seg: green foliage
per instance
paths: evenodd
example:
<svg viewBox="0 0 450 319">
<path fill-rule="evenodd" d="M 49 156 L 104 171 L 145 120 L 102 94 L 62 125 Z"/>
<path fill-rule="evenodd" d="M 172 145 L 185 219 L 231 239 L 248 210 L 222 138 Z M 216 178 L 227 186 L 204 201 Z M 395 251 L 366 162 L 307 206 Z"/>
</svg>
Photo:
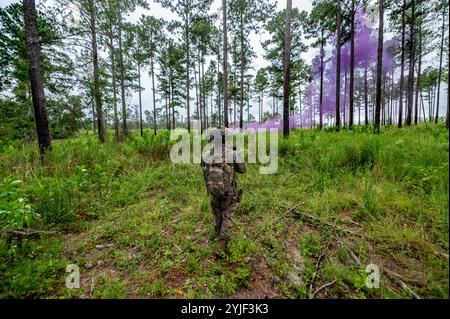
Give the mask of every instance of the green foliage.
<svg viewBox="0 0 450 319">
<path fill-rule="evenodd" d="M 278 172 L 271 175 L 259 175 L 259 164 L 248 164 L 248 174 L 238 177 L 238 183 L 245 191 L 238 208 L 226 259 L 213 258 L 219 244 L 213 240 L 213 220 L 199 165 L 174 165 L 167 159 L 171 145 L 169 131 L 161 131 L 155 136 L 147 131 L 142 138 L 135 133 L 125 142 L 100 144 L 94 136 L 56 141 L 45 163 L 40 163 L 35 143 L 8 147 L 0 156 L 0 211 L 14 211 L 25 216 L 31 211 L 34 217 L 27 227 L 56 229 L 64 235 L 56 237 L 43 236 L 26 239 L 21 255 L 7 250 L 7 237 L 0 237 L 0 297 L 77 297 L 120 298 L 140 296 L 163 297 L 218 297 L 243 296 L 258 287 L 279 297 L 306 298 L 313 277 L 316 287 L 332 280 L 337 283 L 323 291 L 323 297 L 370 298 L 410 298 L 394 281 L 386 280 L 378 291 L 365 289 L 365 270 L 356 265 L 348 249 L 339 245 L 334 236 L 339 236 L 360 259 L 363 266 L 375 261 L 397 266 L 408 286 L 423 297 L 447 298 L 448 260 L 440 255 L 448 250 L 448 132 L 440 125 L 422 124 L 408 129 L 385 128 L 380 135 L 373 135 L 370 129 L 355 127 L 353 131 L 293 131 L 288 139 L 280 139 Z M 67 293 L 64 287 L 64 268 L 69 263 L 77 263 L 87 278 L 95 278 L 91 295 L 89 284 L 75 293 Z M 291 206 L 304 201 L 298 209 L 330 223 L 364 234 L 364 239 L 348 236 L 321 223 L 289 217 L 279 206 Z M 287 251 L 295 249 L 301 257 L 303 284 L 292 284 L 287 277 L 294 267 Z M 317 272 L 314 264 L 327 247 L 327 251 Z M 97 244 L 112 244 L 111 248 L 95 249 Z M 91 262 L 93 269 L 82 268 Z M 3 224 L 6 215 L 0 217 Z"/>
<path fill-rule="evenodd" d="M 22 180 L 13 180 L 5 179 L 0 187 L 0 226 L 12 229 L 21 230 L 21 229 L 33 227 L 39 220 L 41 216 L 34 210 L 28 201 L 26 195 L 20 187 Z"/>
</svg>

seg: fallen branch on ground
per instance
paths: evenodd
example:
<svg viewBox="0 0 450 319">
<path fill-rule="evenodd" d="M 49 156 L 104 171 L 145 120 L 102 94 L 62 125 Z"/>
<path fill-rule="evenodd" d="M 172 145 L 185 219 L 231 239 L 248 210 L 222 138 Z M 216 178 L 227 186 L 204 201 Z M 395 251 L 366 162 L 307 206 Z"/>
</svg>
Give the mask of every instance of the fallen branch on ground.
<svg viewBox="0 0 450 319">
<path fill-rule="evenodd" d="M 399 284 L 400 284 L 401 288 L 407 291 L 416 299 L 423 299 L 413 291 L 402 279 L 400 275 L 386 268 L 384 268 L 384 271 L 395 281 Z"/>
<path fill-rule="evenodd" d="M 332 281 L 327 283 L 318 288 L 318 289 L 313 292 L 315 293 L 310 294 L 309 298 L 312 299 L 314 299 L 315 295 L 324 289 L 336 283 L 336 280 L 334 280 Z"/>
<path fill-rule="evenodd" d="M 338 241 L 341 245 L 343 247 L 348 251 L 350 255 L 357 265 L 357 266 L 362 267 L 362 264 L 360 260 L 352 250 L 339 239 L 338 240 Z"/>
<path fill-rule="evenodd" d="M 283 208 L 287 209 L 285 212 L 285 213 L 280 216 L 274 221 L 272 222 L 274 223 L 278 221 L 289 214 L 290 213 L 294 211 L 297 207 L 304 204 L 304 202 L 300 202 L 291 207 L 287 207 L 281 206 Z M 253 235 L 253 238 L 255 238 L 265 229 L 261 229 Z"/>
<path fill-rule="evenodd" d="M 25 229 L 19 230 L 7 228 L 2 228 L 0 231 L 2 233 L 12 234 L 26 236 L 26 235 L 43 234 L 56 234 L 58 233 L 54 231 L 50 231 L 31 229 Z"/>
<path fill-rule="evenodd" d="M 317 273 L 318 269 L 319 269 L 320 263 L 323 258 L 325 255 L 326 250 L 328 250 L 328 244 L 325 250 L 324 250 L 318 258 L 317 262 L 316 263 L 314 273 Z M 312 292 L 315 279 L 315 276 L 313 276 L 313 277 L 310 284 L 309 289 L 309 296 L 311 296 L 313 295 Z"/>
<path fill-rule="evenodd" d="M 294 218 L 295 217 L 299 217 L 303 216 L 308 218 L 309 219 L 320 223 L 336 229 L 347 233 L 358 237 L 365 237 L 362 235 L 354 232 L 348 229 L 332 223 L 323 220 L 307 213 L 295 210 L 292 210 Z M 281 207 L 286 208 L 285 206 L 281 206 Z"/>
</svg>

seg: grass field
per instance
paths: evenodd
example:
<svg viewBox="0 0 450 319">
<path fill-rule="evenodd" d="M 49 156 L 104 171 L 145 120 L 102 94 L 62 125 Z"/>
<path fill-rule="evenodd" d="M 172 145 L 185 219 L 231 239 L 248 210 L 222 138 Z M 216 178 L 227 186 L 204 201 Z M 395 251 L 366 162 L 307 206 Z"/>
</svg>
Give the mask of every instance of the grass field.
<svg viewBox="0 0 450 319">
<path fill-rule="evenodd" d="M 449 134 L 443 125 L 422 124 L 408 129 L 384 128 L 380 135 L 373 135 L 370 127 L 359 127 L 352 131 L 294 131 L 288 140 L 279 140 L 279 170 L 273 175 L 259 175 L 259 164 L 248 164 L 248 173 L 237 178 L 245 194 L 237 209 L 236 219 L 227 257 L 220 260 L 213 255 L 219 244 L 214 240 L 213 221 L 200 167 L 195 164 L 172 165 L 169 158 L 169 132 L 160 132 L 155 138 L 150 131 L 142 138 L 136 134 L 125 143 L 100 145 L 94 135 L 55 142 L 45 164 L 40 164 L 36 144 L 9 146 L 0 156 L 0 227 L 11 227 L 26 224 L 35 229 L 45 229 L 56 233 L 24 236 L 21 245 L 16 236 L 0 236 L 0 297 L 80 298 L 307 298 L 315 291 L 315 298 L 433 298 L 448 298 L 449 281 L 448 248 Z M 78 264 L 81 275 L 81 289 L 65 288 L 67 264 Z M 367 264 L 376 264 L 381 272 L 379 289 L 366 288 Z M 293 214 L 291 207 L 302 214 Z"/>
</svg>

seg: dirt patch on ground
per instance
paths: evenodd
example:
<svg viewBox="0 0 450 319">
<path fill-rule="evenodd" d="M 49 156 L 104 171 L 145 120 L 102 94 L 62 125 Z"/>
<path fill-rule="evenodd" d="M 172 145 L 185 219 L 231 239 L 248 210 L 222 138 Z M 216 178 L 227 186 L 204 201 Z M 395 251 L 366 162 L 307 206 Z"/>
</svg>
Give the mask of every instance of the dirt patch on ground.
<svg viewBox="0 0 450 319">
<path fill-rule="evenodd" d="M 253 270 L 251 279 L 250 288 L 241 288 L 234 294 L 227 298 L 234 299 L 264 299 L 283 298 L 282 294 L 275 286 L 278 281 L 279 281 L 276 276 L 270 268 L 265 261 L 263 256 L 257 254 L 250 262 Z"/>
</svg>

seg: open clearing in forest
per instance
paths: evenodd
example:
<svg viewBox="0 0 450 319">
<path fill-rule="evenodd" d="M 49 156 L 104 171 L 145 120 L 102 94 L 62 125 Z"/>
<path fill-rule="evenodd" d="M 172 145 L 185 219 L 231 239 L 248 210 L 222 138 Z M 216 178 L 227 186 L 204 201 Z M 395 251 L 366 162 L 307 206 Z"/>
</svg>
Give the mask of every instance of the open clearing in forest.
<svg viewBox="0 0 450 319">
<path fill-rule="evenodd" d="M 424 298 L 448 298 L 448 183 L 449 173 L 448 150 L 448 131 L 441 125 L 422 124 L 410 129 L 384 128 L 380 135 L 372 135 L 371 128 L 358 127 L 353 131 L 294 131 L 289 139 L 279 142 L 279 170 L 273 175 L 259 175 L 259 164 L 247 164 L 248 174 L 238 176 L 238 183 L 245 193 L 238 207 L 228 257 L 220 260 L 213 255 L 219 244 L 214 240 L 213 221 L 200 167 L 194 164 L 173 165 L 168 157 L 168 132 L 159 132 L 157 138 L 147 131 L 144 138 L 134 134 L 126 143 L 102 145 L 92 136 L 55 142 L 45 165 L 40 165 L 35 145 L 16 146 L 0 154 L 1 192 L 5 200 L 23 197 L 40 216 L 38 228 L 58 231 L 56 235 L 31 236 L 25 239 L 21 252 L 14 239 L 9 249 L 5 235 L 0 240 L 0 297 L 101 298 L 306 298 L 316 291 L 314 298 L 411 298 L 415 295 Z M 81 275 L 81 289 L 65 288 L 65 267 L 69 264 L 79 265 Z M 366 288 L 367 264 L 377 264 L 381 272 L 380 289 Z"/>
</svg>

